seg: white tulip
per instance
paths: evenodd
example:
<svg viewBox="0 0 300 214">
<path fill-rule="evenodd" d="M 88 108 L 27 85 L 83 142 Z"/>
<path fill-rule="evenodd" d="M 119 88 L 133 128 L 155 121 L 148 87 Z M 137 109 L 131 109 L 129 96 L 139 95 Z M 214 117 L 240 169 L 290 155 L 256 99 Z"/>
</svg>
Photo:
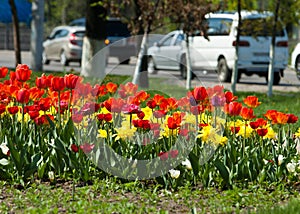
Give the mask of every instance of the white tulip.
<svg viewBox="0 0 300 214">
<path fill-rule="evenodd" d="M 284 159 L 284 156 L 280 154 L 278 157 L 278 165 L 281 165 Z"/>
<path fill-rule="evenodd" d="M 8 155 L 9 151 L 9 148 L 8 148 L 6 143 L 2 143 L 0 146 L 0 150 L 1 149 L 3 154 L 6 155 Z"/>
<path fill-rule="evenodd" d="M 171 169 L 170 171 L 169 169 L 169 172 L 172 178 L 173 178 L 177 179 L 180 175 L 180 171 L 178 170 Z"/>
<path fill-rule="evenodd" d="M 190 161 L 187 159 L 186 160 L 182 162 L 182 165 L 186 167 L 186 169 L 191 170 L 192 170 L 192 166 Z"/>
<path fill-rule="evenodd" d="M 289 163 L 286 165 L 288 172 L 292 173 L 295 172 L 296 167 L 296 163 Z"/>
</svg>

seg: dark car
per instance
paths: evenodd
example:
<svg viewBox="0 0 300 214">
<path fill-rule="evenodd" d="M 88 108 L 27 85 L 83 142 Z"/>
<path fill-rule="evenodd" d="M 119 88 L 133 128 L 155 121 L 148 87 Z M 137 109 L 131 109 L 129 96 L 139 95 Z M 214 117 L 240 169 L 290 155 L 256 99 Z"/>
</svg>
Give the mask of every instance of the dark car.
<svg viewBox="0 0 300 214">
<path fill-rule="evenodd" d="M 137 46 L 134 37 L 131 37 L 131 33 L 128 29 L 127 24 L 123 23 L 120 19 L 116 18 L 109 18 L 106 22 L 106 31 L 107 37 L 104 44 L 109 45 L 109 55 L 113 57 L 117 57 L 118 58 L 120 63 L 124 64 L 128 64 L 131 56 L 136 56 L 137 54 Z M 68 25 L 73 26 L 85 26 L 86 20 L 85 18 L 81 18 L 79 19 L 74 20 Z"/>
</svg>

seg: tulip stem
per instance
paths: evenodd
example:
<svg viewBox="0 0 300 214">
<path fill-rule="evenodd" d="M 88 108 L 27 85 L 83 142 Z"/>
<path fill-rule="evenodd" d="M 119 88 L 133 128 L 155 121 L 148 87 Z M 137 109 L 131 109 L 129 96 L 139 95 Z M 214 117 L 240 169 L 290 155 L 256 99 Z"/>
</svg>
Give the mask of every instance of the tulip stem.
<svg viewBox="0 0 300 214">
<path fill-rule="evenodd" d="M 58 115 L 57 113 L 58 119 L 59 127 L 61 127 L 61 119 L 60 104 L 60 91 L 58 91 L 58 113 L 57 111 Z"/>
<path fill-rule="evenodd" d="M 24 103 L 22 103 L 22 118 L 21 129 L 21 133 L 23 133 L 24 121 Z"/>
</svg>

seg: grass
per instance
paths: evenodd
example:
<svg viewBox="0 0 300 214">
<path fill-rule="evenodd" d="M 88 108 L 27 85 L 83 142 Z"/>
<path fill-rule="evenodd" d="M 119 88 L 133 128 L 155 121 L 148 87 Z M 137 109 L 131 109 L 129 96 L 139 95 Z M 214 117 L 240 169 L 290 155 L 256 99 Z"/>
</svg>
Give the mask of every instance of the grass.
<svg viewBox="0 0 300 214">
<path fill-rule="evenodd" d="M 0 209 L 1 213 L 9 212 L 14 213 L 83 213 L 156 213 L 243 213 L 295 213 L 299 207 L 299 197 L 296 197 L 297 191 L 278 188 L 275 189 L 270 186 L 267 188 L 261 188 L 254 186 L 249 187 L 245 189 L 237 188 L 222 191 L 214 188 L 203 188 L 200 186 L 191 186 L 187 185 L 175 191 L 167 190 L 160 188 L 160 186 L 154 183 L 150 184 L 140 181 L 126 183 L 122 183 L 113 178 L 99 179 L 95 177 L 93 185 L 88 186 L 76 187 L 75 192 L 74 201 L 72 195 L 72 186 L 71 182 L 52 184 L 35 182 L 31 184 L 24 190 L 19 190 L 10 185 L 1 182 L 0 197 Z"/>
</svg>

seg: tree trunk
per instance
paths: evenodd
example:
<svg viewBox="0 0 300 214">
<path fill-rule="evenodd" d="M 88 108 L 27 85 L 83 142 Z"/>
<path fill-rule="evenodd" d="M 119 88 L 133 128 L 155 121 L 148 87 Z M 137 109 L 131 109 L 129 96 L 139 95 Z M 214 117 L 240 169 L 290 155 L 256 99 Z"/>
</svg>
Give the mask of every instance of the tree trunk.
<svg viewBox="0 0 300 214">
<path fill-rule="evenodd" d="M 192 71 L 191 61 L 190 52 L 189 35 L 187 34 L 185 35 L 186 45 L 186 65 L 183 65 L 187 67 L 187 73 L 186 84 L 186 88 L 187 90 L 191 89 L 192 85 L 191 87 Z"/>
<path fill-rule="evenodd" d="M 241 18 L 241 2 L 242 1 L 238 0 L 238 21 L 237 34 L 236 39 L 235 54 L 235 58 L 234 67 L 232 71 L 231 82 L 231 89 L 232 93 L 235 93 L 236 91 L 236 85 L 238 78 L 238 64 L 239 46 L 240 36 Z"/>
<path fill-rule="evenodd" d="M 44 4 L 45 4 L 44 0 L 36 0 L 32 2 L 32 13 L 31 32 L 31 69 L 38 71 L 42 71 L 43 67 L 42 61 L 43 43 L 43 34 L 44 30 L 43 26 L 44 16 Z"/>
<path fill-rule="evenodd" d="M 87 0 L 86 24 L 86 34 L 83 41 L 82 60 L 81 62 L 82 66 L 81 75 L 89 77 L 105 78 L 105 74 L 106 60 L 108 55 L 105 46 L 104 40 L 106 39 L 106 24 L 105 20 L 106 16 L 106 10 L 99 4 L 99 0 Z"/>
<path fill-rule="evenodd" d="M 104 40 L 99 40 L 91 38 L 87 36 L 85 36 L 83 40 L 82 54 L 82 58 L 81 65 L 82 66 L 81 75 L 88 77 L 93 77 L 97 78 L 104 79 L 105 75 L 106 75 L 105 71 L 106 65 L 106 60 L 108 56 L 108 53 Z"/>
<path fill-rule="evenodd" d="M 148 77 L 148 73 L 147 69 L 144 68 L 148 66 L 143 65 L 146 63 L 147 59 L 147 54 L 148 34 L 149 33 L 145 32 L 142 39 L 140 50 L 138 55 L 137 62 L 135 69 L 134 76 L 132 81 L 134 84 L 138 84 L 140 87 L 147 88 L 149 87 Z"/>
<path fill-rule="evenodd" d="M 276 27 L 278 20 L 278 15 L 280 3 L 280 0 L 277 0 L 276 2 L 276 6 L 275 11 L 273 25 L 272 34 L 272 38 L 271 43 L 269 57 L 270 55 L 270 61 L 268 71 L 268 92 L 267 94 L 270 98 L 272 95 L 272 89 L 274 77 L 274 63 L 275 51 L 276 33 L 277 28 Z"/>
<path fill-rule="evenodd" d="M 17 12 L 16 6 L 14 0 L 9 0 L 9 3 L 11 7 L 12 16 L 13 26 L 13 30 L 14 34 L 13 39 L 14 43 L 15 57 L 15 65 L 21 64 L 21 54 L 20 43 L 19 26 Z"/>
</svg>

